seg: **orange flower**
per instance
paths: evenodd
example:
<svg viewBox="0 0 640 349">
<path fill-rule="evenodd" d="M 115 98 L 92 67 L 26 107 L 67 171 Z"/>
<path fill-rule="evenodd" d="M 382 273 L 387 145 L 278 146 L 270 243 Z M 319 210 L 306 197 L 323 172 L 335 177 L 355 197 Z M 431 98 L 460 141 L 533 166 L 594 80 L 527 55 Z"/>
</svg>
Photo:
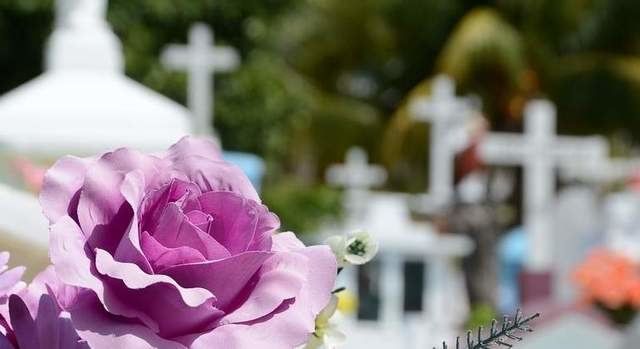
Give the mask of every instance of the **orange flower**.
<svg viewBox="0 0 640 349">
<path fill-rule="evenodd" d="M 636 308 L 640 308 L 640 268 L 631 260 L 623 256 L 611 251 L 602 249 L 593 251 L 583 263 L 576 268 L 573 276 L 574 280 L 581 290 L 583 298 L 593 302 L 598 302 L 611 309 L 617 309 L 625 305 L 629 304 Z"/>
</svg>

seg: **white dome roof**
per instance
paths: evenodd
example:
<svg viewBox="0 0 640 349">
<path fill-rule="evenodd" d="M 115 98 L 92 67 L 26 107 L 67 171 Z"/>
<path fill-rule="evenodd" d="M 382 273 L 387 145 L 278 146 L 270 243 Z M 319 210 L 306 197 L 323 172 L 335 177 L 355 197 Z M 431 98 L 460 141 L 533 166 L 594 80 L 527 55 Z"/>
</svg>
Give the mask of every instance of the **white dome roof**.
<svg viewBox="0 0 640 349">
<path fill-rule="evenodd" d="M 37 78 L 0 97 L 0 147 L 36 155 L 55 157 L 65 154 L 87 155 L 118 147 L 126 146 L 147 151 L 162 150 L 190 131 L 190 113 L 186 108 L 128 78 L 123 74 L 121 45 L 105 20 L 106 0 L 57 0 L 56 27 L 49 40 L 46 53 L 46 72 Z"/>
<path fill-rule="evenodd" d="M 165 97 L 152 91 L 123 75 L 105 71 L 77 70 L 56 70 L 46 73 L 8 93 L 0 98 L 0 146 L 7 146 L 15 150 L 48 155 L 54 155 L 70 153 L 79 155 L 95 153 L 116 147 L 127 146 L 142 150 L 157 150 L 165 148 L 190 131 L 189 114 L 187 109 Z"/>
</svg>

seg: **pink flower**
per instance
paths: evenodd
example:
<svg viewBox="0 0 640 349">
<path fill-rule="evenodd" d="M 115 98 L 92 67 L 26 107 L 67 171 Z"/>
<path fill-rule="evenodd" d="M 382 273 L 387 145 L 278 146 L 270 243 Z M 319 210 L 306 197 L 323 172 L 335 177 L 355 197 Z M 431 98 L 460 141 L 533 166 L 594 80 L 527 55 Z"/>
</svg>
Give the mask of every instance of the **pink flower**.
<svg viewBox="0 0 640 349">
<path fill-rule="evenodd" d="M 89 349 L 87 343 L 80 340 L 68 315 L 63 314 L 50 295 L 44 294 L 39 297 L 39 303 L 37 309 L 37 316 L 33 318 L 26 303 L 20 296 L 14 294 L 9 297 L 9 308 L 11 327 L 3 320 L 1 325 L 4 329 L 4 334 L 0 334 L 0 348 L 7 349 Z"/>
<path fill-rule="evenodd" d="M 58 306 L 48 292 L 54 290 L 59 293 L 61 300 L 69 298 L 72 294 L 65 286 L 60 284 L 53 273 L 51 267 L 46 269 L 35 277 L 32 283 L 27 286 L 21 279 L 25 270 L 22 266 L 11 269 L 7 267 L 9 252 L 0 252 L 0 348 L 5 349 L 75 349 L 88 348 L 86 343 L 81 342 L 69 318 L 62 314 Z M 31 314 L 36 314 L 35 318 Z"/>
<path fill-rule="evenodd" d="M 43 210 L 51 224 L 50 255 L 59 279 L 79 290 L 74 297 L 66 297 L 65 306 L 79 334 L 94 348 L 292 348 L 304 343 L 313 331 L 315 317 L 329 301 L 336 274 L 335 257 L 327 246 L 306 247 L 291 233 L 275 234 L 279 226 L 279 219 L 264 206 L 246 177 L 238 168 L 222 161 L 219 149 L 210 141 L 185 137 L 163 154 L 147 155 L 128 149 L 119 149 L 96 158 L 86 159 L 67 157 L 61 159 L 46 173 L 41 195 Z"/>
</svg>

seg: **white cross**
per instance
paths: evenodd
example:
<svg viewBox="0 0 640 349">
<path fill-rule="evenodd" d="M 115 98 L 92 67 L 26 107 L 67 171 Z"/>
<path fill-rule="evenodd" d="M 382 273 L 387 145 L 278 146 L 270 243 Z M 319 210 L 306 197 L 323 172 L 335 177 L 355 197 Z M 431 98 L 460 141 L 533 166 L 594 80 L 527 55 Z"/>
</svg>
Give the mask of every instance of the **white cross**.
<svg viewBox="0 0 640 349">
<path fill-rule="evenodd" d="M 616 181 L 627 179 L 635 174 L 640 173 L 640 158 L 613 158 L 607 159 L 593 166 L 589 165 L 562 168 L 560 174 L 563 179 L 575 179 L 593 183 L 610 183 Z"/>
<path fill-rule="evenodd" d="M 551 266 L 553 236 L 552 214 L 553 200 L 555 189 L 555 167 L 593 166 L 607 158 L 608 144 L 600 137 L 555 136 L 556 126 L 556 114 L 554 105 L 546 100 L 535 100 L 528 103 L 525 108 L 524 125 L 524 134 L 492 132 L 487 134 L 480 147 L 479 151 L 482 158 L 487 164 L 512 166 L 517 165 L 524 167 L 524 225 L 529 237 L 529 252 L 526 263 L 527 269 L 531 271 L 549 271 Z"/>
<path fill-rule="evenodd" d="M 340 165 L 331 165 L 327 170 L 326 175 L 326 179 L 328 183 L 346 188 L 345 204 L 347 211 L 347 216 L 350 221 L 356 221 L 362 212 L 362 208 L 365 202 L 368 189 L 372 187 L 381 185 L 385 182 L 387 175 L 385 170 L 382 166 L 376 165 L 369 165 L 366 152 L 361 148 L 357 147 L 353 147 L 348 150 L 345 163 Z"/>
<path fill-rule="evenodd" d="M 168 44 L 161 54 L 161 62 L 173 70 L 186 69 L 188 76 L 188 88 L 187 105 L 194 115 L 194 132 L 198 134 L 210 134 L 212 130 L 214 105 L 213 73 L 218 72 L 232 71 L 239 64 L 239 58 L 236 50 L 230 47 L 214 46 L 214 36 L 207 24 L 197 23 L 190 28 L 188 45 Z"/>
<path fill-rule="evenodd" d="M 455 84 L 450 78 L 444 75 L 439 75 L 434 81 L 430 98 L 425 98 L 415 102 L 411 107 L 414 119 L 431 124 L 430 130 L 429 165 L 429 192 L 423 200 L 424 210 L 430 211 L 434 209 L 439 209 L 449 204 L 453 196 L 454 188 L 454 161 L 455 151 L 464 147 L 468 141 L 463 130 L 464 124 L 472 114 L 472 104 L 469 98 L 455 97 Z"/>
</svg>

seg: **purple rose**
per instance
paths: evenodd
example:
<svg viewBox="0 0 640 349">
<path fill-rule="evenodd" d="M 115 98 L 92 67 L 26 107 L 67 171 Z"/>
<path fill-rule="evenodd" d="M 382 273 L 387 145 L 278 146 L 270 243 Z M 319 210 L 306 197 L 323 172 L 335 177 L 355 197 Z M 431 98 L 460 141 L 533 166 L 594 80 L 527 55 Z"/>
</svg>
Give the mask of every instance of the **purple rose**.
<svg viewBox="0 0 640 349">
<path fill-rule="evenodd" d="M 50 256 L 59 280 L 78 289 L 76 295 L 65 301 L 65 308 L 82 338 L 93 348 L 291 348 L 304 343 L 313 331 L 315 317 L 329 301 L 336 274 L 336 260 L 327 246 L 306 247 L 291 233 L 277 233 L 279 219 L 264 206 L 245 175 L 236 167 L 221 160 L 220 151 L 211 141 L 185 137 L 163 154 L 147 155 L 128 149 L 119 149 L 96 158 L 84 159 L 68 156 L 61 159 L 46 173 L 41 196 L 42 209 L 51 223 Z"/>
</svg>

